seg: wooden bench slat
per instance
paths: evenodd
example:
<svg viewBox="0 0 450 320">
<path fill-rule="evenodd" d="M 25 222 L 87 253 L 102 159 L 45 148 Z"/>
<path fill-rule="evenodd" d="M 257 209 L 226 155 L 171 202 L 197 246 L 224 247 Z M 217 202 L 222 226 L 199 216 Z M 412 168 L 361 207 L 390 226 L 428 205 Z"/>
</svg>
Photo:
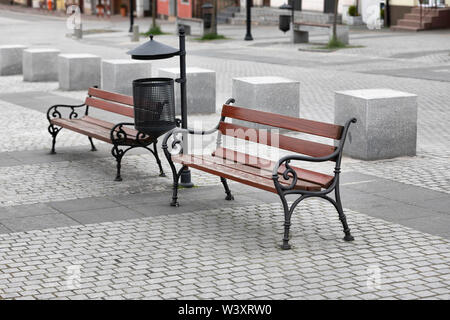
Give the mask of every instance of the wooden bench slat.
<svg viewBox="0 0 450 320">
<path fill-rule="evenodd" d="M 86 105 L 119 114 L 129 117 L 134 118 L 134 110 L 133 108 L 122 105 L 116 103 L 103 100 L 96 99 L 91 97 L 87 97 L 85 101 Z"/>
<path fill-rule="evenodd" d="M 242 139 L 267 145 L 272 147 L 272 138 L 274 142 L 278 140 L 278 146 L 273 146 L 285 150 L 286 150 L 314 157 L 318 157 L 327 156 L 334 152 L 336 148 L 333 146 L 323 144 L 273 133 L 267 130 L 262 131 L 258 129 L 253 129 L 234 124 L 224 122 L 220 122 L 219 129 L 223 135 L 231 136 L 235 138 Z"/>
<path fill-rule="evenodd" d="M 271 126 L 314 135 L 325 137 L 338 140 L 341 138 L 343 128 L 342 126 L 305 119 L 290 117 L 272 113 L 255 110 L 239 107 L 228 105 L 223 105 L 222 116 Z"/>
<path fill-rule="evenodd" d="M 213 152 L 213 156 L 218 157 L 250 166 L 263 170 L 266 170 L 272 174 L 272 170 L 276 163 L 273 161 L 243 153 L 233 150 L 219 147 L 218 149 Z M 330 186 L 334 178 L 334 177 L 326 174 L 305 169 L 299 168 L 300 167 L 291 166 L 296 172 L 299 178 L 302 180 L 317 184 L 324 188 L 326 188 Z M 283 165 L 279 167 L 278 173 L 281 174 L 285 171 L 285 166 Z"/>
<path fill-rule="evenodd" d="M 232 180 L 251 186 L 271 192 L 276 193 L 275 187 L 270 175 L 268 177 L 264 177 L 243 171 L 233 167 L 223 165 L 217 162 L 212 161 L 206 156 L 200 156 L 180 154 L 172 157 L 172 160 L 187 166 Z M 299 189 L 315 191 L 321 190 L 321 187 L 318 185 L 299 180 L 295 189 Z"/>
<path fill-rule="evenodd" d="M 131 96 L 121 94 L 102 90 L 100 89 L 92 87 L 88 89 L 88 95 L 102 99 L 116 102 L 127 105 L 133 106 L 133 97 Z"/>
<path fill-rule="evenodd" d="M 102 120 L 88 116 L 84 116 L 82 119 L 87 122 L 106 128 L 110 130 L 116 125 L 113 123 Z M 135 137 L 138 132 L 138 131 L 128 126 L 123 126 L 122 128 L 126 133 L 131 138 Z"/>
<path fill-rule="evenodd" d="M 334 25 L 328 24 L 313 23 L 307 22 L 301 22 L 297 23 L 294 23 L 294 28 L 295 26 L 299 26 L 303 25 L 306 26 L 321 27 L 326 28 L 330 28 Z"/>
<path fill-rule="evenodd" d="M 112 143 L 110 136 L 111 130 L 114 124 L 104 121 L 90 117 L 84 117 L 77 119 L 62 119 L 58 118 L 50 120 L 54 124 L 88 136 L 110 143 Z M 136 137 L 137 131 L 133 129 L 124 126 L 123 129 L 127 135 L 127 137 L 124 143 L 126 145 L 131 145 L 136 142 Z M 147 142 L 153 140 L 149 136 L 147 139 L 141 140 Z"/>
<path fill-rule="evenodd" d="M 194 154 L 194 157 L 200 160 L 205 160 L 213 163 L 216 165 L 221 165 L 233 169 L 251 174 L 257 176 L 261 177 L 266 178 L 272 181 L 272 172 L 268 170 L 255 167 L 236 162 L 229 161 L 223 158 L 205 155 L 199 156 Z M 299 179 L 297 183 L 299 189 L 303 189 L 307 188 L 312 189 L 319 187 L 317 184 L 306 181 L 298 177 Z M 281 176 L 279 182 L 285 185 L 289 185 L 292 181 L 292 177 L 285 181 Z"/>
<path fill-rule="evenodd" d="M 57 118 L 51 120 L 51 123 L 58 126 L 69 129 L 76 132 L 80 133 L 105 142 L 111 143 L 110 135 L 110 131 L 105 128 L 99 126 L 95 126 L 81 119 L 71 119 Z"/>
</svg>

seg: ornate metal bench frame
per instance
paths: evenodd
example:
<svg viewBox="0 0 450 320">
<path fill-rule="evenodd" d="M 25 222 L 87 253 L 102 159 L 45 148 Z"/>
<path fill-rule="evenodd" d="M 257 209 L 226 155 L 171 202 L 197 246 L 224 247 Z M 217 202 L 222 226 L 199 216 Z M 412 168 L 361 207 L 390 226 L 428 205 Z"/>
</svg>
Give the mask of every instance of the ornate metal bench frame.
<svg viewBox="0 0 450 320">
<path fill-rule="evenodd" d="M 341 162 L 344 145 L 349 128 L 352 123 L 356 123 L 356 118 L 352 118 L 345 123 L 339 144 L 334 152 L 327 156 L 321 157 L 315 157 L 299 155 L 290 155 L 280 158 L 273 169 L 272 175 L 272 179 L 283 206 L 284 212 L 284 236 L 282 242 L 281 248 L 287 250 L 291 248 L 289 241 L 289 232 L 291 224 L 291 217 L 295 208 L 305 199 L 313 197 L 318 197 L 329 201 L 336 209 L 343 227 L 345 241 L 353 241 L 354 237 L 351 234 L 343 209 L 340 197 L 339 181 L 341 169 Z M 334 178 L 329 187 L 323 190 L 319 191 L 298 190 L 294 189 L 298 179 L 297 172 L 290 167 L 290 161 L 324 162 L 335 159 Z M 168 141 L 171 136 L 174 136 L 174 140 L 171 145 L 173 151 L 175 148 L 178 154 L 183 152 L 182 139 L 175 136 L 179 134 L 207 135 L 212 134 L 219 130 L 219 124 L 227 117 L 221 116 L 219 123 L 215 128 L 208 130 L 198 131 L 190 129 L 182 129 L 176 128 L 166 134 L 162 143 L 162 148 L 171 168 L 173 176 L 173 192 L 171 206 L 179 206 L 178 199 L 178 183 L 182 170 L 189 166 L 182 165 L 181 169 L 177 170 L 172 160 L 172 155 L 168 148 Z M 225 190 L 226 196 L 226 200 L 234 200 L 225 178 L 221 177 L 221 181 Z M 285 171 L 280 175 L 286 180 L 292 179 L 289 185 L 282 185 L 279 180 L 278 171 L 281 165 L 285 165 Z M 289 206 L 286 197 L 287 195 L 301 195 Z M 221 137 L 220 131 L 217 140 L 217 146 L 221 145 Z M 327 195 L 334 191 L 335 200 Z M 229 99 L 226 104 L 235 103 L 234 99 Z"/>
</svg>

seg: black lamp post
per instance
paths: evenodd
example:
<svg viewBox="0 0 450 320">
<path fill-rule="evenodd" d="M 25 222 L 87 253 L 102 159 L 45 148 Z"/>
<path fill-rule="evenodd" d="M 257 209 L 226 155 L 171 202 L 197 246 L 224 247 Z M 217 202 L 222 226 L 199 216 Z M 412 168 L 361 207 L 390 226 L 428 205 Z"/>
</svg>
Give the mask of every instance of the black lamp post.
<svg viewBox="0 0 450 320">
<path fill-rule="evenodd" d="M 129 4 L 130 10 L 129 9 L 130 13 L 130 27 L 129 32 L 133 32 L 134 18 L 134 5 L 133 0 L 130 0 L 130 6 Z"/>
<path fill-rule="evenodd" d="M 187 107 L 186 84 L 186 63 L 185 58 L 186 54 L 185 49 L 185 31 L 183 26 L 179 26 L 179 49 L 174 48 L 153 40 L 153 36 L 150 36 L 150 40 L 134 49 L 127 52 L 127 54 L 130 54 L 132 59 L 141 60 L 148 60 L 167 59 L 178 55 L 180 58 L 180 78 L 175 80 L 176 82 L 180 84 L 181 118 L 181 122 L 182 128 L 187 129 Z M 185 169 L 181 174 L 181 180 L 180 185 L 184 187 L 192 187 L 191 177 L 189 169 Z"/>
<path fill-rule="evenodd" d="M 247 29 L 246 34 L 244 40 L 249 41 L 253 40 L 253 38 L 251 34 L 251 0 L 247 0 L 246 3 L 246 25 Z"/>
</svg>

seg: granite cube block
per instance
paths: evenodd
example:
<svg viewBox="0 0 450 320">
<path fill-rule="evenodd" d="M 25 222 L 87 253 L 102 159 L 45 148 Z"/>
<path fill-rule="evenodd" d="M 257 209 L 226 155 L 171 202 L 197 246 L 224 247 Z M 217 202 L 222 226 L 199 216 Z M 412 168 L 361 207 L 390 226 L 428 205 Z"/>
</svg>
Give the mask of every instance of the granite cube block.
<svg viewBox="0 0 450 320">
<path fill-rule="evenodd" d="M 360 159 L 369 160 L 387 159 L 402 156 L 416 156 L 417 124 L 417 95 L 389 89 L 365 89 L 363 90 L 339 91 L 335 93 L 335 123 L 342 125 L 353 116 L 357 119 L 357 123 L 351 125 L 344 149 L 344 154 Z"/>
<path fill-rule="evenodd" d="M 117 59 L 113 59 L 111 60 L 102 60 L 101 81 L 101 88 L 105 90 L 119 93 L 127 95 L 132 95 L 132 80 L 151 77 L 151 65 L 148 61 Z"/>
<path fill-rule="evenodd" d="M 38 82 L 39 81 L 58 81 L 58 73 L 57 58 L 60 53 L 60 50 L 56 49 L 38 48 L 33 49 L 25 49 L 23 52 L 23 62 L 22 66 L 23 72 L 23 80 L 26 81 Z"/>
<path fill-rule="evenodd" d="M 235 105 L 241 107 L 284 115 L 298 118 L 300 113 L 300 82 L 282 77 L 268 76 L 262 76 L 258 77 L 233 78 L 232 82 L 232 96 L 235 100 Z M 234 119 L 231 122 L 253 128 L 267 128 L 267 127 L 245 122 Z"/>
<path fill-rule="evenodd" d="M 62 54 L 58 56 L 59 89 L 70 91 L 71 90 L 84 90 L 94 86 L 100 86 L 101 78 L 101 58 L 98 56 L 90 54 Z"/>
<path fill-rule="evenodd" d="M 187 113 L 215 113 L 216 107 L 216 75 L 215 71 L 211 70 L 193 67 L 189 67 L 186 71 L 187 82 L 186 86 L 187 90 Z M 179 68 L 162 68 L 158 70 L 160 77 L 174 78 L 175 79 L 180 77 Z M 175 85 L 176 113 L 181 114 L 180 90 L 180 86 L 176 83 Z"/>
<path fill-rule="evenodd" d="M 4 76 L 5 75 L 11 75 L 22 74 L 22 67 L 23 51 L 28 47 L 21 45 L 2 45 L 0 48 L 0 75 Z"/>
</svg>

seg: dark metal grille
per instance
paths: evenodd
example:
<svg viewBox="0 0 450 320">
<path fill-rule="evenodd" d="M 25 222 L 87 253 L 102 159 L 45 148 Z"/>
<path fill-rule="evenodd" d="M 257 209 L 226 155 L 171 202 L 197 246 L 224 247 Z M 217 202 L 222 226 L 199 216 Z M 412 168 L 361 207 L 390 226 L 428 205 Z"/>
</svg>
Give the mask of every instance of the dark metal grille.
<svg viewBox="0 0 450 320">
<path fill-rule="evenodd" d="M 156 138 L 176 127 L 174 93 L 174 80 L 170 78 L 147 78 L 145 79 L 138 79 L 133 81 L 133 96 L 134 102 L 135 128 L 140 131 L 152 136 Z"/>
</svg>

